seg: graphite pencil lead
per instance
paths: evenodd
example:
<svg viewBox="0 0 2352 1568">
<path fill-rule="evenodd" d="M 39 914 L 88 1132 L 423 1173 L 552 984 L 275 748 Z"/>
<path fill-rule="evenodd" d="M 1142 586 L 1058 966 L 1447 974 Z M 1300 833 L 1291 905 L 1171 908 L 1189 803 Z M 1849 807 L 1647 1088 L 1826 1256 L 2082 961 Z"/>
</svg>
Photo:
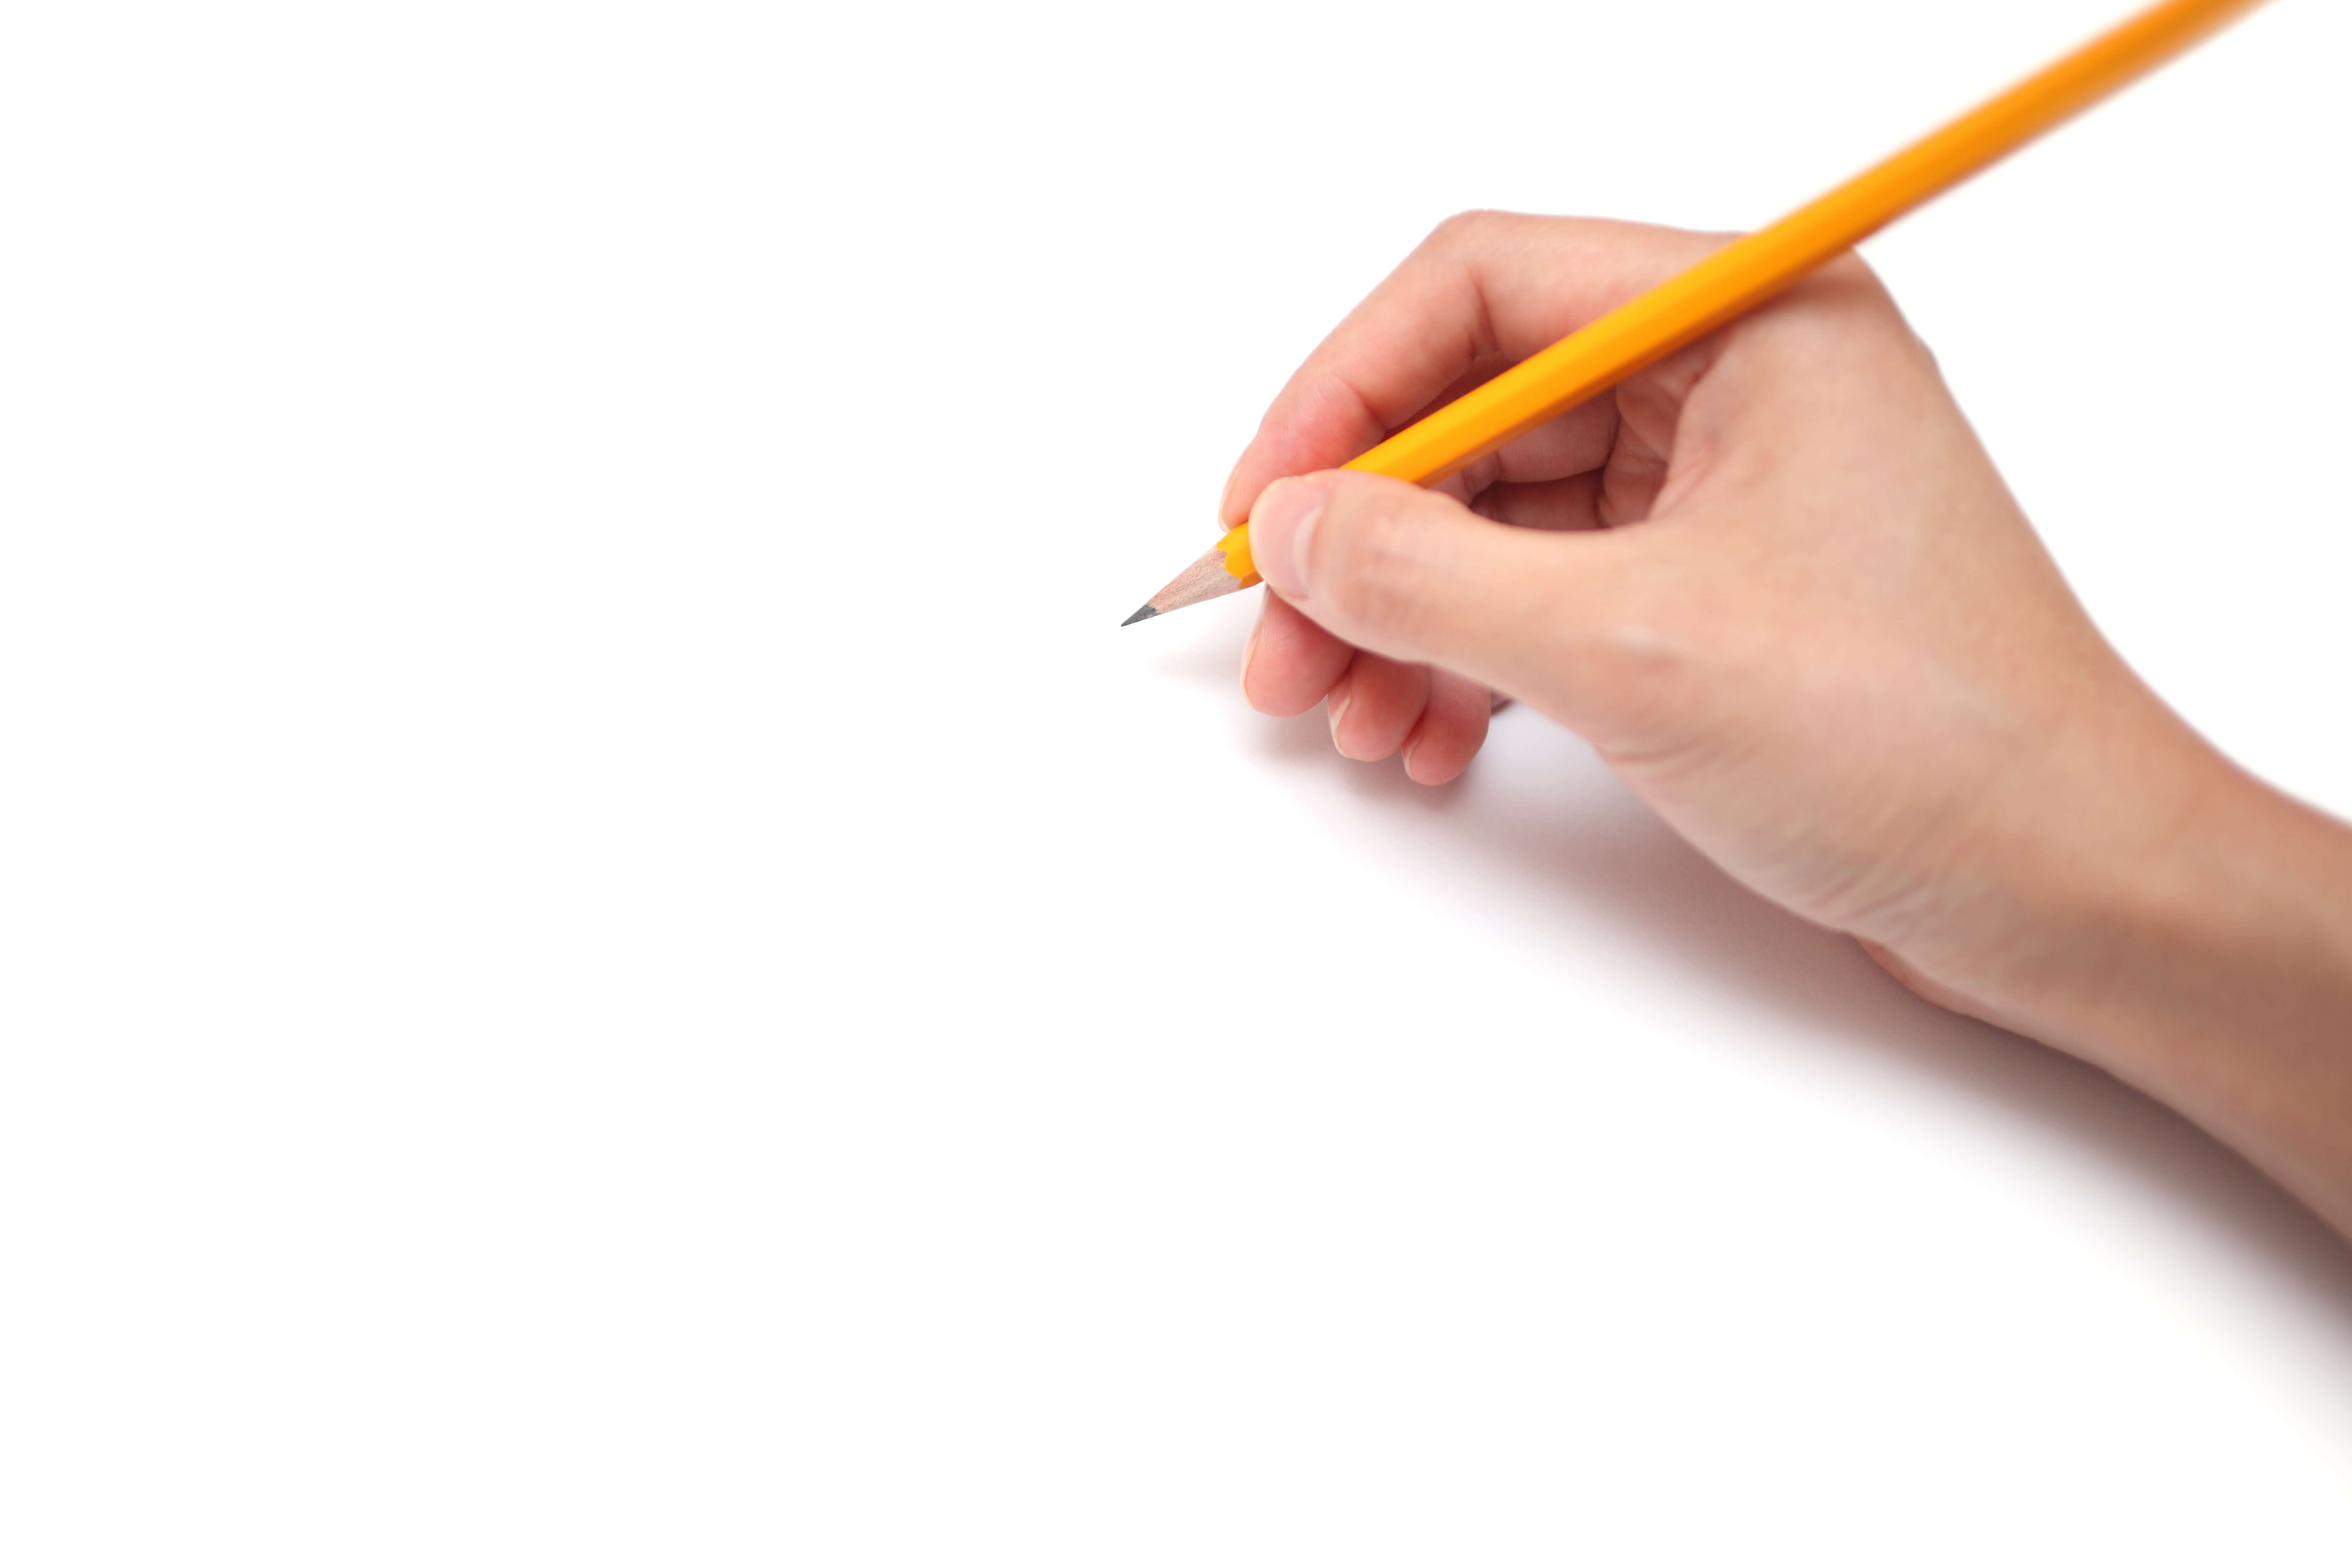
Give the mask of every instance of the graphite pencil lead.
<svg viewBox="0 0 2352 1568">
<path fill-rule="evenodd" d="M 1121 626 L 1133 625 L 1140 621 L 1153 617 L 1161 613 L 1148 602 L 1121 623 Z"/>
</svg>

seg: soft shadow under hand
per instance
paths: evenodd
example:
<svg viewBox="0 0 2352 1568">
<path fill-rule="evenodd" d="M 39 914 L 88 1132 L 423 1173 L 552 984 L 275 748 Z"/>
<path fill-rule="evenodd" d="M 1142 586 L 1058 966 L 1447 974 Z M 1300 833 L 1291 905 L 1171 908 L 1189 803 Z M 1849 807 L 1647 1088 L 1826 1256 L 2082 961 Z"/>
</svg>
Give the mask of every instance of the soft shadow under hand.
<svg viewBox="0 0 2352 1568">
<path fill-rule="evenodd" d="M 1563 945 L 1596 908 L 1617 928 L 1652 945 L 1694 984 L 1717 987 L 1804 1025 L 1796 1034 L 1827 1051 L 1865 1051 L 2090 1150 L 2142 1182 L 2246 1258 L 2249 1268 L 2273 1275 L 2352 1331 L 2352 1250 L 2305 1207 L 2193 1124 L 2105 1073 L 2035 1042 L 1935 1007 L 1897 984 L 1849 939 L 1801 920 L 1738 884 L 1674 834 L 1582 743 L 1538 715 L 1522 710 L 1498 717 L 1495 742 L 1463 783 L 1432 791 L 1410 783 L 1396 762 L 1360 765 L 1335 755 L 1320 712 L 1265 726 L 1261 752 L 1287 765 L 1327 771 L 1338 786 L 1383 810 L 1441 818 L 1449 842 L 1481 858 L 1488 882 L 1519 907 L 1559 909 Z"/>
</svg>

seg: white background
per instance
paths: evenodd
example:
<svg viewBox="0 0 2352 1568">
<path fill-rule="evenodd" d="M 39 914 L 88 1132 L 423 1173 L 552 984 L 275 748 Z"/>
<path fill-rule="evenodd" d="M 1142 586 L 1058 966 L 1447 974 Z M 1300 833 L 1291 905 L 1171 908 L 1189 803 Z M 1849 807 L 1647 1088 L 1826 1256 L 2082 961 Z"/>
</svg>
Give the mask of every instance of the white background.
<svg viewBox="0 0 2352 1568">
<path fill-rule="evenodd" d="M 1434 793 L 1330 754 L 1322 720 L 1254 717 L 1234 686 L 1248 599 L 1121 631 L 1127 611 L 1206 544 L 1223 474 L 1288 368 L 1436 220 L 1474 205 L 1754 226 L 2105 23 L 2122 0 L 924 6 L 24 4 L 0 18 L 0 1561 L 79 1563 L 1289 1563 L 2331 1562 L 2352 1556 L 2352 1250 L 2181 1121 L 2084 1068 L 1904 994 L 1849 947 L 1745 895 L 1666 834 L 1572 738 L 1515 710 L 1464 784 Z M 1869 247 L 2103 626 L 2166 694 L 2250 765 L 2350 813 L 2344 270 L 2352 15 L 2326 0 L 2291 0 Z"/>
</svg>

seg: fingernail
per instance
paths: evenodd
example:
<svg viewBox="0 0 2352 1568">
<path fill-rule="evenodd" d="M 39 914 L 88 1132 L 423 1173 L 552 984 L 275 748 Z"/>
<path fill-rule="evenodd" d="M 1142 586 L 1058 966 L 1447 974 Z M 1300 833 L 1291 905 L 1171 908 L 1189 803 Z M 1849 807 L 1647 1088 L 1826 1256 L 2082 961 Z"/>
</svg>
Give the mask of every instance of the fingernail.
<svg viewBox="0 0 2352 1568">
<path fill-rule="evenodd" d="M 1263 622 L 1254 627 L 1244 647 L 1241 662 L 1240 679 L 1244 695 L 1247 697 L 1250 672 L 1259 641 Z"/>
<path fill-rule="evenodd" d="M 1326 503 L 1325 487 L 1308 479 L 1285 479 L 1271 485 L 1260 495 L 1250 516 L 1250 552 L 1258 574 L 1286 598 L 1297 604 L 1308 596 L 1303 566 L 1315 525 Z"/>
<path fill-rule="evenodd" d="M 1230 511 L 1240 476 L 1237 468 L 1229 478 L 1217 503 L 1216 519 L 1220 526 L 1229 528 L 1238 520 L 1232 518 Z"/>
<path fill-rule="evenodd" d="M 1352 700 L 1352 683 L 1329 694 L 1327 698 L 1327 714 L 1335 747 L 1344 756 L 1349 755 L 1339 740 L 1340 726 Z"/>
</svg>

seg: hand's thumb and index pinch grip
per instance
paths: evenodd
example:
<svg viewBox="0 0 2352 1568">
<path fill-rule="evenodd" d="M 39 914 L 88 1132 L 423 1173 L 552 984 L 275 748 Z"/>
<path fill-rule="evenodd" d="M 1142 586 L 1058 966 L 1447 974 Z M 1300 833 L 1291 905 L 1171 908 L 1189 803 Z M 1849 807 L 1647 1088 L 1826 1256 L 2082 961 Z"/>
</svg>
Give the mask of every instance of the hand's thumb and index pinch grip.
<svg viewBox="0 0 2352 1568">
<path fill-rule="evenodd" d="M 1254 565 L 1271 588 L 1335 636 L 1391 658 L 1442 666 L 1506 690 L 1526 691 L 1544 640 L 1538 630 L 1559 589 L 1560 537 L 1507 526 L 1475 515 L 1448 496 L 1381 476 L 1337 470 L 1273 482 L 1259 497 L 1248 520 Z"/>
</svg>

